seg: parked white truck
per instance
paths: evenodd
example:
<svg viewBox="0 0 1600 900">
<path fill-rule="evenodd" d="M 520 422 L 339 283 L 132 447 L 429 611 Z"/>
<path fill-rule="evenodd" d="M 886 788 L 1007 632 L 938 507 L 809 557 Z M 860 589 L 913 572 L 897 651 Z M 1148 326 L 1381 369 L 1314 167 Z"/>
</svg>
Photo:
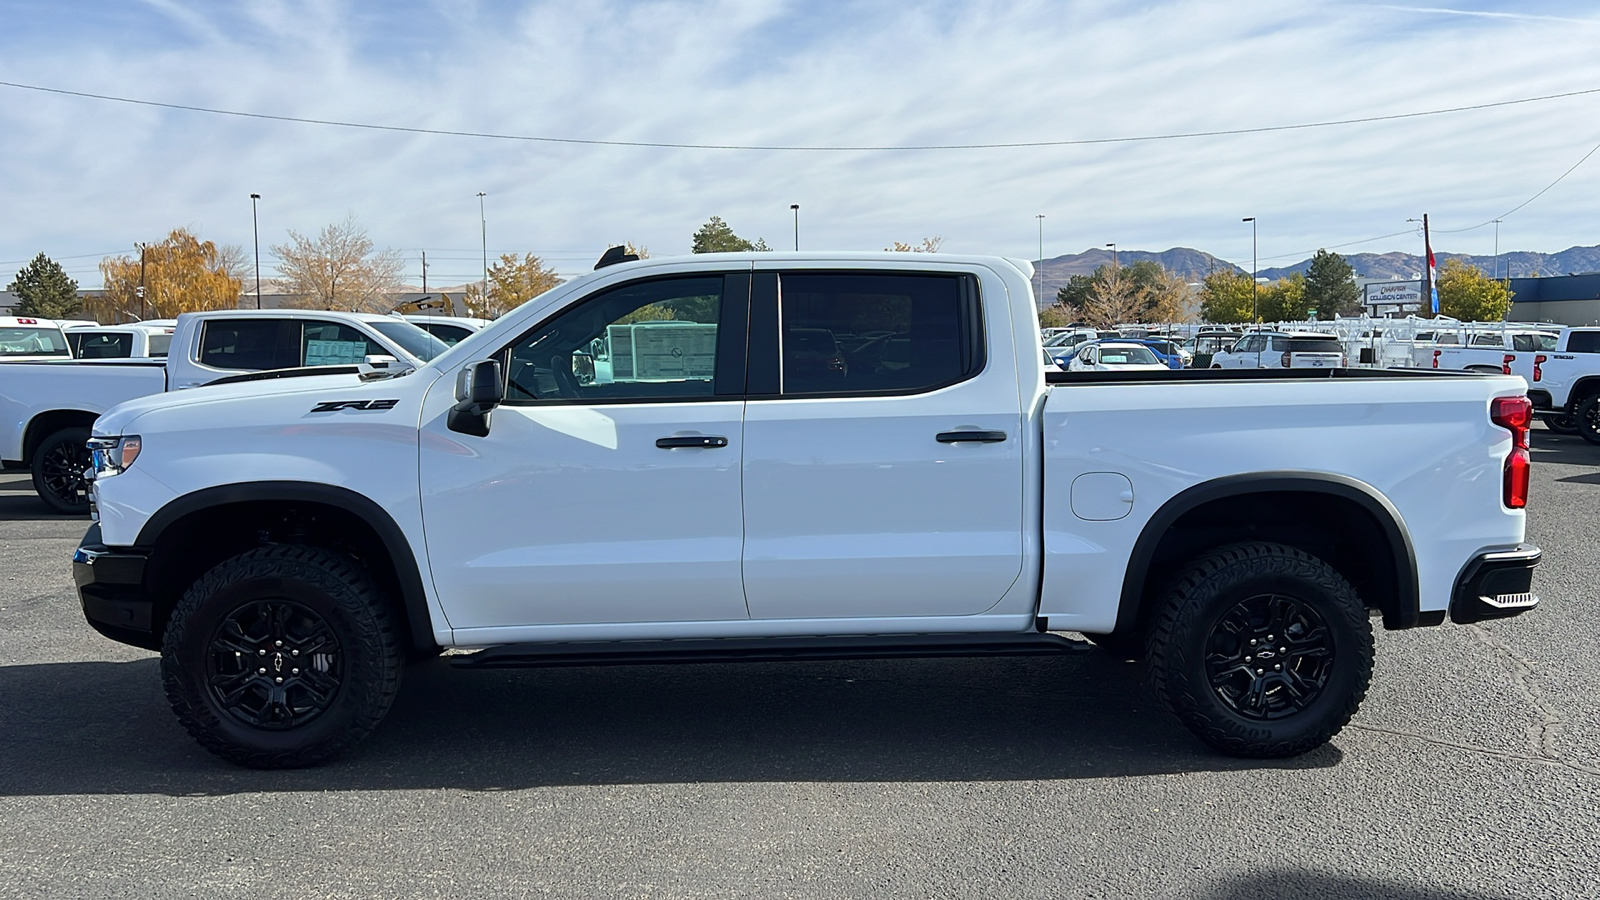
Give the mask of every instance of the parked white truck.
<svg viewBox="0 0 1600 900">
<path fill-rule="evenodd" d="M 160 651 L 164 687 L 179 720 L 205 748 L 236 763 L 267 768 L 313 764 L 347 751 L 373 729 L 394 701 L 405 659 L 465 647 L 454 663 L 468 668 L 784 659 L 1065 653 L 1086 646 L 1063 631 L 1146 659 L 1157 694 L 1200 739 L 1227 753 L 1279 758 L 1319 747 L 1346 724 L 1366 693 L 1375 654 L 1370 615 L 1392 629 L 1513 615 L 1537 604 L 1530 582 L 1540 551 L 1524 542 L 1530 410 L 1521 379 L 1459 372 L 1294 369 L 1045 374 L 1028 263 L 957 255 L 754 253 L 655 259 L 607 266 L 538 297 L 401 377 L 318 376 L 209 387 L 129 401 L 98 418 L 92 438 L 96 516 L 73 560 L 84 616 L 108 638 Z M 596 346 L 617 326 L 664 320 L 709 327 L 631 331 L 627 363 L 612 346 L 609 378 L 594 378 Z"/>
<path fill-rule="evenodd" d="M 88 511 L 87 483 L 82 475 L 91 462 L 86 445 L 94 418 L 120 403 L 138 397 L 191 388 L 219 379 L 277 370 L 338 366 L 353 373 L 367 355 L 390 357 L 413 366 L 446 349 L 439 340 L 397 317 L 337 312 L 286 309 L 282 310 L 220 310 L 184 314 L 177 319 L 166 359 L 108 359 L 10 363 L 0 368 L 0 459 L 9 467 L 28 467 L 38 495 L 57 512 L 80 515 Z"/>
</svg>

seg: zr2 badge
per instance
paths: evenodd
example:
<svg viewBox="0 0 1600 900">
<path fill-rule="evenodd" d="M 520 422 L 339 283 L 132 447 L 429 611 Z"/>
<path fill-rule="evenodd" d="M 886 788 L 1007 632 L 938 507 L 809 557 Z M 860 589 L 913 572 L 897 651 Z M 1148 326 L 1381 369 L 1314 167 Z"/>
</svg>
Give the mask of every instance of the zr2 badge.
<svg viewBox="0 0 1600 900">
<path fill-rule="evenodd" d="M 386 410 L 391 409 L 398 403 L 397 399 L 386 399 L 382 400 L 363 400 L 329 401 L 320 402 L 309 412 L 316 413 L 333 412 L 343 410 Z"/>
</svg>

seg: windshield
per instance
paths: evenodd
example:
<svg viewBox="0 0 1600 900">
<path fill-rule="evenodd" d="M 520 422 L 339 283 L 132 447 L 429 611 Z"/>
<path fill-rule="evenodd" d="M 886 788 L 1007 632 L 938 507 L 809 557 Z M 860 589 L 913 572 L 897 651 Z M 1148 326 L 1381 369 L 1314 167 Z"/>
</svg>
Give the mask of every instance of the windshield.
<svg viewBox="0 0 1600 900">
<path fill-rule="evenodd" d="M 1100 350 L 1100 363 L 1106 365 L 1155 365 L 1159 364 L 1153 353 L 1147 346 L 1106 346 Z"/>
<path fill-rule="evenodd" d="M 409 322 L 397 319 L 367 323 L 377 331 L 399 344 L 402 348 L 420 361 L 426 362 L 448 349 L 448 345 L 435 336 Z"/>
<path fill-rule="evenodd" d="M 0 356 L 12 357 L 19 356 L 29 356 L 70 355 L 66 339 L 59 328 L 47 328 L 20 326 L 0 327 Z"/>
</svg>

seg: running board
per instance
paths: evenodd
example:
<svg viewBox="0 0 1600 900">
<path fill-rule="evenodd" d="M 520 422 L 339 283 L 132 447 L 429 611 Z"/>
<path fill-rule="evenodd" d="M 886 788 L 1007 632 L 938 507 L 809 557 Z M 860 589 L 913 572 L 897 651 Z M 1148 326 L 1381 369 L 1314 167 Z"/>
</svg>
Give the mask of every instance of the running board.
<svg viewBox="0 0 1600 900">
<path fill-rule="evenodd" d="M 776 661 L 1065 655 L 1092 649 L 1088 643 L 1049 633 L 925 634 L 806 637 L 743 638 L 513 644 L 493 646 L 478 652 L 452 658 L 452 666 L 470 669 Z"/>
</svg>

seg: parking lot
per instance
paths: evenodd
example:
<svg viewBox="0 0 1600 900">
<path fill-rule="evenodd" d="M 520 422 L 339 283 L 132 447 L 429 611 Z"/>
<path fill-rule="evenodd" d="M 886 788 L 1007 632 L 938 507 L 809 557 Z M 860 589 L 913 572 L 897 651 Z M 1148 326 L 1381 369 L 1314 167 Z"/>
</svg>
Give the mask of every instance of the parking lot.
<svg viewBox="0 0 1600 900">
<path fill-rule="evenodd" d="M 344 761 L 307 771 L 255 772 L 216 761 L 183 733 L 165 705 L 155 656 L 95 635 L 78 612 L 68 561 L 87 523 L 49 515 L 20 472 L 0 474 L 0 726 L 0 896 L 239 897 L 531 896 L 978 897 L 1314 897 L 1479 898 L 1595 895 L 1600 856 L 1600 609 L 1595 590 L 1600 539 L 1600 448 L 1537 429 L 1529 537 L 1546 551 L 1536 582 L 1542 607 L 1516 620 L 1378 634 L 1378 664 L 1363 712 L 1331 745 L 1295 760 L 1258 762 L 1216 756 L 1154 706 L 1142 689 L 1140 667 L 1097 651 L 1063 659 L 913 660 L 459 672 L 438 661 L 410 669 L 398 704 L 374 735 Z"/>
</svg>

